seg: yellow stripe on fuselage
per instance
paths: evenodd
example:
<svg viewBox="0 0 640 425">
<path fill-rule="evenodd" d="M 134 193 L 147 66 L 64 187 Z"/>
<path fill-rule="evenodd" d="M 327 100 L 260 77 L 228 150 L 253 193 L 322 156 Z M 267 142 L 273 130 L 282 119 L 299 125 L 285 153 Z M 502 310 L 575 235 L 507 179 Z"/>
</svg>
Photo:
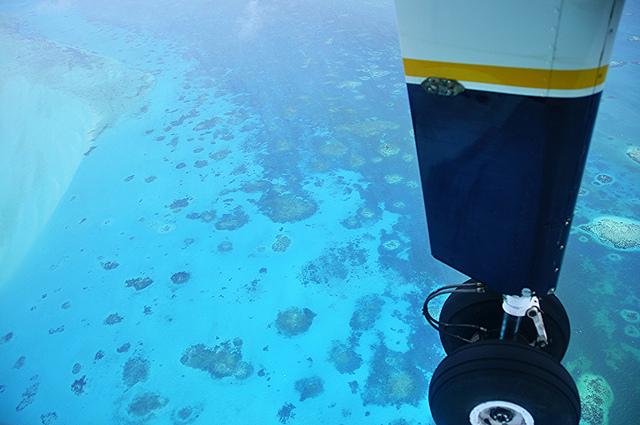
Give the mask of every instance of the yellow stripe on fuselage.
<svg viewBox="0 0 640 425">
<path fill-rule="evenodd" d="M 470 64 L 429 61 L 403 58 L 406 76 L 423 78 L 434 77 L 451 79 L 478 83 L 538 89 L 563 90 L 576 90 L 592 88 L 604 83 L 608 68 L 608 64 L 598 68 L 579 70 L 551 70 Z"/>
</svg>

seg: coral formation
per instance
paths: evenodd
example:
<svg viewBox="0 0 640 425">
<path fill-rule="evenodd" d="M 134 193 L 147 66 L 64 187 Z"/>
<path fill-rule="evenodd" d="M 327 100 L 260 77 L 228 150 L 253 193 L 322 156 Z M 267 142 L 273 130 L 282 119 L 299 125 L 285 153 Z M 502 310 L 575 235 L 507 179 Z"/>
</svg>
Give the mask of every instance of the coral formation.
<svg viewBox="0 0 640 425">
<path fill-rule="evenodd" d="M 345 155 L 348 151 L 346 146 L 341 143 L 337 142 L 331 142 L 325 144 L 321 146 L 318 150 L 321 154 L 333 157 L 341 157 Z"/>
<path fill-rule="evenodd" d="M 361 356 L 357 354 L 353 348 L 343 343 L 334 340 L 333 346 L 329 353 L 329 359 L 341 374 L 353 374 L 362 365 L 363 361 Z"/>
<path fill-rule="evenodd" d="M 40 417 L 41 421 L 43 425 L 49 425 L 56 421 L 58 417 L 57 413 L 55 412 L 48 412 L 50 413 L 42 414 Z"/>
<path fill-rule="evenodd" d="M 9 332 L 1 338 L 0 339 L 0 344 L 8 343 L 13 337 L 13 332 Z"/>
<path fill-rule="evenodd" d="M 182 271 L 176 273 L 171 276 L 171 281 L 175 284 L 183 284 L 187 282 L 188 282 L 191 277 L 191 274 L 187 272 Z"/>
<path fill-rule="evenodd" d="M 22 395 L 23 398 L 15 409 L 18 413 L 24 409 L 32 403 L 33 403 L 35 395 L 36 395 L 38 390 L 39 383 L 37 382 L 26 388 L 25 392 Z"/>
<path fill-rule="evenodd" d="M 80 395 L 85 392 L 84 391 L 84 387 L 85 387 L 87 383 L 86 378 L 86 374 L 79 379 L 74 381 L 71 386 L 71 389 L 74 394 L 79 396 Z"/>
<path fill-rule="evenodd" d="M 291 307 L 278 313 L 276 320 L 276 327 L 279 333 L 289 337 L 301 334 L 307 331 L 311 325 L 316 314 L 307 308 L 302 309 L 297 307 Z"/>
<path fill-rule="evenodd" d="M 119 265 L 120 264 L 114 261 L 113 261 L 111 262 L 105 262 L 101 263 L 102 267 L 106 270 L 112 270 L 118 267 Z"/>
<path fill-rule="evenodd" d="M 632 146 L 627 151 L 627 155 L 634 161 L 639 164 L 640 164 L 640 147 L 636 147 Z"/>
<path fill-rule="evenodd" d="M 601 308 L 594 314 L 593 318 L 595 326 L 599 328 L 606 333 L 608 338 L 611 339 L 616 329 L 616 325 L 609 315 L 609 310 L 605 308 Z"/>
<path fill-rule="evenodd" d="M 393 251 L 399 248 L 401 245 L 400 241 L 399 241 L 395 239 L 390 239 L 382 244 L 385 250 L 389 251 Z"/>
<path fill-rule="evenodd" d="M 123 382 L 127 387 L 131 387 L 139 382 L 143 382 L 147 380 L 149 376 L 150 361 L 141 357 L 130 357 L 126 362 L 124 366 L 123 373 Z"/>
<path fill-rule="evenodd" d="M 291 239 L 285 235 L 278 235 L 276 236 L 276 240 L 272 245 L 272 250 L 276 252 L 285 252 L 290 245 L 291 243 Z"/>
<path fill-rule="evenodd" d="M 279 419 L 279 420 L 282 424 L 286 424 L 287 420 L 292 419 L 295 417 L 295 413 L 293 413 L 293 409 L 295 409 L 294 405 L 290 403 L 285 403 L 282 407 L 278 412 L 277 415 Z"/>
<path fill-rule="evenodd" d="M 131 345 L 130 343 L 126 343 L 118 347 L 116 351 L 119 353 L 123 353 L 128 351 L 131 347 Z"/>
<path fill-rule="evenodd" d="M 400 148 L 394 145 L 387 143 L 382 143 L 378 149 L 378 151 L 383 157 L 387 157 L 391 156 L 396 155 L 400 152 Z"/>
<path fill-rule="evenodd" d="M 232 341 L 225 341 L 218 345 L 212 348 L 207 347 L 203 344 L 196 344 L 184 351 L 180 361 L 183 365 L 208 372 L 212 378 L 217 379 L 233 376 L 240 380 L 248 378 L 253 373 L 253 367 L 248 363 L 242 360 L 242 355 L 241 351 L 242 341 L 239 337 Z"/>
<path fill-rule="evenodd" d="M 286 152 L 295 149 L 295 144 L 288 140 L 282 139 L 276 140 L 278 141 L 273 142 L 273 150 L 277 152 Z"/>
<path fill-rule="evenodd" d="M 359 155 L 352 155 L 350 158 L 349 165 L 354 168 L 357 168 L 362 166 L 366 164 L 366 160 L 363 156 Z"/>
<path fill-rule="evenodd" d="M 186 425 L 192 423 L 197 419 L 204 409 L 201 406 L 198 405 L 194 406 L 187 406 L 177 409 L 173 410 L 171 413 L 171 419 L 174 425 Z"/>
<path fill-rule="evenodd" d="M 369 403 L 384 406 L 390 404 L 398 406 L 405 403 L 417 406 L 423 400 L 428 387 L 427 381 L 422 371 L 416 367 L 409 355 L 391 350 L 385 347 L 381 341 L 375 352 L 370 373 L 367 379 L 364 390 L 361 394 L 365 405 Z"/>
<path fill-rule="evenodd" d="M 223 241 L 217 246 L 217 250 L 220 252 L 228 252 L 233 250 L 233 246 L 232 242 L 228 241 Z"/>
<path fill-rule="evenodd" d="M 263 214 L 264 214 L 274 222 L 279 223 L 288 223 L 300 221 L 309 218 L 317 211 L 318 207 L 314 201 L 307 197 L 303 197 L 291 194 L 281 194 L 275 191 L 267 191 L 258 202 L 258 205 Z"/>
<path fill-rule="evenodd" d="M 366 220 L 364 221 L 373 221 L 377 220 L 382 217 L 383 212 L 382 208 L 376 204 L 369 201 L 367 204 L 357 209 L 356 214 L 361 218 Z"/>
<path fill-rule="evenodd" d="M 344 227 L 348 229 L 357 229 L 362 227 L 362 223 L 360 221 L 357 217 L 351 217 L 341 221 L 340 224 Z"/>
<path fill-rule="evenodd" d="M 609 409 L 613 402 L 614 397 L 612 389 L 603 377 L 589 373 L 584 373 L 577 379 L 576 383 L 580 396 L 582 408 L 580 425 L 607 425 Z"/>
<path fill-rule="evenodd" d="M 187 196 L 187 197 L 180 199 L 175 200 L 174 202 L 169 205 L 164 206 L 170 209 L 175 213 L 176 213 L 187 207 L 193 198 Z"/>
<path fill-rule="evenodd" d="M 216 214 L 215 210 L 208 210 L 201 213 L 199 218 L 204 222 L 207 223 L 212 221 L 216 218 Z"/>
<path fill-rule="evenodd" d="M 223 123 L 223 119 L 219 117 L 214 117 L 209 119 L 202 121 L 196 125 L 193 129 L 195 131 L 200 131 L 212 129 L 219 125 Z"/>
<path fill-rule="evenodd" d="M 193 220 L 200 220 L 206 223 L 208 223 L 212 221 L 216 218 L 216 211 L 214 210 L 208 210 L 201 213 L 194 212 L 187 215 L 186 218 Z"/>
<path fill-rule="evenodd" d="M 159 410 L 166 406 L 169 401 L 166 397 L 161 397 L 158 393 L 147 392 L 134 397 L 132 401 L 127 408 L 127 412 L 131 415 L 138 418 L 144 418 L 144 420 L 150 419 L 155 411 Z"/>
<path fill-rule="evenodd" d="M 400 126 L 394 122 L 375 119 L 371 119 L 354 123 L 352 124 L 335 126 L 336 130 L 349 132 L 361 137 L 371 137 L 387 131 L 396 129 Z"/>
<path fill-rule="evenodd" d="M 601 241 L 618 249 L 625 250 L 636 249 L 640 249 L 640 224 L 631 220 L 618 217 L 600 217 L 593 220 L 592 224 L 579 226 L 580 228 L 593 234 Z"/>
<path fill-rule="evenodd" d="M 126 287 L 134 287 L 136 291 L 139 291 L 147 287 L 153 283 L 153 280 L 148 277 L 143 277 L 145 278 L 138 278 L 130 279 L 125 281 L 126 285 Z"/>
<path fill-rule="evenodd" d="M 596 177 L 596 181 L 601 184 L 609 184 L 613 183 L 614 179 L 610 176 L 606 174 L 598 174 Z"/>
<path fill-rule="evenodd" d="M 400 401 L 410 397 L 415 390 L 416 385 L 416 381 L 412 375 L 404 371 L 402 371 L 391 375 L 387 382 L 387 390 L 389 398 L 394 402 Z"/>
<path fill-rule="evenodd" d="M 118 314 L 118 313 L 114 313 L 110 315 L 104 320 L 104 324 L 107 325 L 111 325 L 116 324 L 122 322 L 123 318 L 123 317 Z"/>
<path fill-rule="evenodd" d="M 640 332 L 636 326 L 630 324 L 625 327 L 624 331 L 626 335 L 633 338 L 637 338 L 640 337 Z"/>
<path fill-rule="evenodd" d="M 299 278 L 304 285 L 311 283 L 328 285 L 331 280 L 348 281 L 350 274 L 356 273 L 359 266 L 363 266 L 367 260 L 367 251 L 354 243 L 348 243 L 346 246 L 334 247 L 325 250 L 325 253 L 312 262 L 308 262 L 302 269 Z"/>
<path fill-rule="evenodd" d="M 234 209 L 232 213 L 224 214 L 220 219 L 215 225 L 216 229 L 221 230 L 235 230 L 243 226 L 249 222 L 249 216 L 241 209 L 243 208 L 239 206 Z"/>
<path fill-rule="evenodd" d="M 231 154 L 231 151 L 226 149 L 222 149 L 222 150 L 217 151 L 209 155 L 209 158 L 215 160 L 219 160 L 217 161 L 224 159 L 229 155 Z"/>
<path fill-rule="evenodd" d="M 163 235 L 175 230 L 176 226 L 172 224 L 166 224 L 158 228 L 157 233 Z"/>
<path fill-rule="evenodd" d="M 308 398 L 316 398 L 324 392 L 324 383 L 322 379 L 317 376 L 313 376 L 313 377 L 301 379 L 295 382 L 294 386 L 295 390 L 300 393 L 300 401 L 303 401 Z"/>
<path fill-rule="evenodd" d="M 640 322 L 640 314 L 636 311 L 624 309 L 620 313 L 623 319 L 628 322 L 631 323 L 636 323 Z"/>
<path fill-rule="evenodd" d="M 25 356 L 20 356 L 15 363 L 13 367 L 15 369 L 19 369 L 23 366 L 24 366 L 26 358 Z"/>
<path fill-rule="evenodd" d="M 355 331 L 369 330 L 374 326 L 376 321 L 379 317 L 382 310 L 382 306 L 384 305 L 384 300 L 375 295 L 368 295 L 361 298 L 357 301 L 357 308 L 354 312 L 350 321 L 350 327 Z"/>
<path fill-rule="evenodd" d="M 403 179 L 404 178 L 400 175 L 396 174 L 392 174 L 388 175 L 384 175 L 386 176 L 384 177 L 387 182 L 391 184 L 395 184 L 401 182 Z"/>
</svg>

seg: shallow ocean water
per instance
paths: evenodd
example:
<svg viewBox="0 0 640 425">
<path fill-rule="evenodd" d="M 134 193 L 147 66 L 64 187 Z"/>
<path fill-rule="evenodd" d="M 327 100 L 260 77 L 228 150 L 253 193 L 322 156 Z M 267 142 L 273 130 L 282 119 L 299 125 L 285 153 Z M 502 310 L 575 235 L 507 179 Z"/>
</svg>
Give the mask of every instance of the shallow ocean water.
<svg viewBox="0 0 640 425">
<path fill-rule="evenodd" d="M 11 183 L 1 189 L 0 260 L 0 424 L 184 424 L 193 423 L 432 424 L 426 397 L 430 375 L 444 356 L 437 334 L 424 321 L 420 312 L 426 295 L 439 286 L 462 282 L 466 278 L 430 257 L 409 112 L 392 2 L 282 1 L 59 1 L 7 1 L 1 7 L 0 126 L 0 178 Z M 634 95 L 640 69 L 640 6 L 628 0 L 618 34 L 557 293 L 572 319 L 572 340 L 563 363 L 579 383 L 594 375 L 611 389 L 601 389 L 604 409 L 591 408 L 595 395 L 582 392 L 586 424 L 632 424 L 640 389 L 640 326 L 634 313 L 640 311 L 640 250 L 612 247 L 585 227 L 601 216 L 640 221 L 640 166 L 627 153 L 640 145 L 640 128 L 635 120 L 640 102 Z"/>
</svg>

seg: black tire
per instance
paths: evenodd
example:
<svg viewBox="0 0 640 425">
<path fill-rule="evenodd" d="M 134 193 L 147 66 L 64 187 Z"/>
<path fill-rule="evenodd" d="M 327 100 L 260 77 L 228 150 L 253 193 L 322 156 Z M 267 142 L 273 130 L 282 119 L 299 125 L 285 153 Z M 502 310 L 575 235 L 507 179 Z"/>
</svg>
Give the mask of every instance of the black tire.
<svg viewBox="0 0 640 425">
<path fill-rule="evenodd" d="M 537 425 L 578 425 L 580 418 L 580 399 L 576 386 L 568 372 L 554 358 L 538 349 L 516 342 L 496 340 L 487 340 L 465 345 L 454 352 L 443 360 L 434 373 L 430 384 L 429 401 L 433 417 L 437 425 L 474 425 L 497 424 L 502 422 L 489 422 L 478 420 L 477 410 L 474 414 L 476 422 L 471 422 L 470 413 L 489 404 L 511 404 L 523 409 L 530 415 L 531 419 L 514 421 L 514 423 L 530 425 L 533 421 Z"/>
<path fill-rule="evenodd" d="M 485 335 L 476 335 L 477 331 L 473 329 L 464 327 L 446 327 L 446 331 L 469 340 L 478 339 L 498 339 L 502 323 L 503 314 L 502 303 L 502 295 L 489 287 L 486 287 L 486 291 L 480 294 L 452 293 L 445 302 L 441 311 L 439 321 L 454 324 L 473 324 L 489 329 Z M 539 298 L 549 344 L 541 350 L 553 356 L 557 361 L 561 361 L 568 347 L 570 335 L 570 326 L 567 314 L 563 306 L 555 295 L 548 295 Z M 525 317 L 521 322 L 517 340 L 531 345 L 537 339 L 537 332 L 532 320 Z M 467 343 L 441 331 L 440 335 L 441 341 L 446 353 L 449 354 Z M 467 282 L 475 282 L 471 280 Z"/>
</svg>

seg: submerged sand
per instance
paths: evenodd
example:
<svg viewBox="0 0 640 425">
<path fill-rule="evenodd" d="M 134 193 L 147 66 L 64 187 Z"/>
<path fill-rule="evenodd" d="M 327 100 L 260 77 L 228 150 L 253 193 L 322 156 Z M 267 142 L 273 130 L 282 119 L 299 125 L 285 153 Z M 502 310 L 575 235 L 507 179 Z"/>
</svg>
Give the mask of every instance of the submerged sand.
<svg viewBox="0 0 640 425">
<path fill-rule="evenodd" d="M 130 69 L 113 59 L 97 55 L 49 40 L 23 37 L 13 29 L 11 23 L 3 22 L 0 28 L 0 174 L 0 283 L 11 275 L 45 225 L 70 183 L 85 153 L 102 131 L 112 125 L 119 117 L 146 97 L 153 86 L 154 78 L 151 74 L 138 70 Z"/>
</svg>

